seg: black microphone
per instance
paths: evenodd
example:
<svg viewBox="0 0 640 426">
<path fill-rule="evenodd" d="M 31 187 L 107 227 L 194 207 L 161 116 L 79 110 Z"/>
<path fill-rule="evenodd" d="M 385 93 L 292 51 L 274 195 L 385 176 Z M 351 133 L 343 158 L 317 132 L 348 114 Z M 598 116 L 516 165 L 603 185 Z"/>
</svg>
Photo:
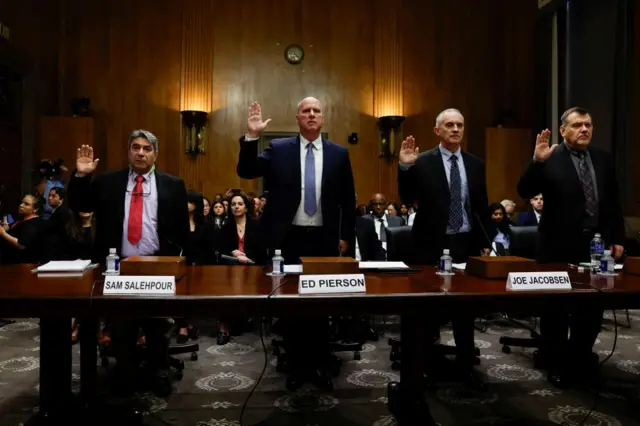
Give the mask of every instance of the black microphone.
<svg viewBox="0 0 640 426">
<path fill-rule="evenodd" d="M 474 215 L 477 220 L 484 235 L 489 245 L 490 250 L 497 256 L 500 256 L 497 251 L 493 248 L 493 244 L 486 231 L 479 216 L 475 211 Z"/>
</svg>

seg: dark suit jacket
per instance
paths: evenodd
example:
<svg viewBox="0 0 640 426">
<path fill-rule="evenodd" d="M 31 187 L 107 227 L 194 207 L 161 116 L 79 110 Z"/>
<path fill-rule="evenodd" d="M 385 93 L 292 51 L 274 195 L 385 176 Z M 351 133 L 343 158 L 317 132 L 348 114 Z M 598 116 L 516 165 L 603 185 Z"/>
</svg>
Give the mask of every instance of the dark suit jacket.
<svg viewBox="0 0 640 426">
<path fill-rule="evenodd" d="M 588 247 L 583 247 L 582 228 L 585 200 L 581 182 L 571 158 L 571 153 L 563 142 L 545 162 L 532 162 L 525 171 L 518 184 L 518 192 L 521 197 L 528 199 L 540 193 L 544 195 L 544 212 L 539 223 L 540 243 L 539 259 L 544 261 L 573 262 L 580 261 L 584 252 L 588 253 Z M 624 223 L 620 203 L 615 168 L 612 156 L 604 151 L 592 146 L 588 148 L 596 176 L 599 210 L 599 223 L 595 230 L 601 234 L 607 246 L 611 244 L 622 244 L 624 240 Z"/>
<path fill-rule="evenodd" d="M 517 226 L 538 226 L 538 221 L 537 221 L 535 213 L 532 211 L 526 211 L 528 212 L 524 212 L 519 215 L 518 220 Z"/>
<path fill-rule="evenodd" d="M 404 226 L 404 222 L 403 220 L 400 216 L 386 215 L 388 227 L 397 227 Z M 370 214 L 363 217 L 366 218 L 374 222 L 378 219 L 374 214 Z"/>
<path fill-rule="evenodd" d="M 212 223 L 204 222 L 196 225 L 194 232 L 189 232 L 187 242 L 184 253 L 188 265 L 212 265 L 217 263 L 215 252 L 216 245 L 217 233 L 215 226 Z"/>
<path fill-rule="evenodd" d="M 365 217 L 356 217 L 356 224 L 355 231 L 362 262 L 363 261 L 382 261 L 386 260 L 385 252 L 379 239 L 375 229 L 375 223 L 371 220 Z M 355 254 L 355 247 L 353 251 Z"/>
<path fill-rule="evenodd" d="M 68 199 L 70 208 L 74 211 L 94 211 L 96 223 L 96 237 L 93 258 L 95 262 L 104 262 L 110 248 L 116 248 L 119 255 L 121 251 L 126 190 L 129 172 L 129 168 L 99 174 L 93 179 L 89 176 L 80 178 L 73 176 L 69 183 L 68 190 Z M 165 256 L 176 256 L 186 247 L 189 230 L 186 189 L 182 179 L 156 170 L 155 175 L 158 194 L 157 230 L 159 241 L 159 251 L 156 255 Z"/>
<path fill-rule="evenodd" d="M 398 177 L 399 193 L 404 203 L 412 203 L 417 199 L 421 207 L 416 214 L 412 229 L 413 247 L 417 254 L 416 263 L 436 263 L 442 254 L 445 242 L 446 229 L 449 217 L 450 192 L 442 157 L 438 147 L 420 154 L 415 164 L 408 171 L 399 166 Z M 483 247 L 489 247 L 489 243 L 486 238 L 478 221 L 478 217 L 485 219 L 488 206 L 488 200 L 484 164 L 479 158 L 466 152 L 462 152 L 469 190 L 469 206 L 471 211 L 467 213 L 472 229 L 472 254 L 479 253 Z"/>
<path fill-rule="evenodd" d="M 247 257 L 259 265 L 265 264 L 266 260 L 266 251 L 262 236 L 262 232 L 258 219 L 247 218 L 245 230 L 244 252 Z M 233 251 L 238 249 L 238 237 L 236 225 L 234 219 L 229 219 L 222 228 L 218 237 L 220 242 L 220 253 L 230 256 Z"/>
<path fill-rule="evenodd" d="M 45 221 L 45 233 L 44 238 L 46 242 L 46 249 L 43 260 L 58 260 L 67 259 L 69 255 L 67 252 L 66 242 L 67 238 L 66 233 L 66 225 L 71 219 L 70 212 L 66 202 L 65 202 L 51 213 L 49 219 Z"/>
<path fill-rule="evenodd" d="M 300 137 L 295 137 L 273 140 L 265 151 L 258 155 L 258 141 L 246 142 L 243 136 L 240 140 L 240 151 L 237 172 L 240 177 L 246 179 L 265 177 L 265 190 L 269 190 L 269 200 L 260 219 L 266 246 L 269 250 L 279 248 L 293 220 L 301 200 Z M 339 238 L 353 243 L 355 224 L 355 191 L 352 170 L 347 149 L 323 138 L 323 168 L 321 188 L 321 209 L 325 234 L 335 238 L 337 248 Z"/>
</svg>

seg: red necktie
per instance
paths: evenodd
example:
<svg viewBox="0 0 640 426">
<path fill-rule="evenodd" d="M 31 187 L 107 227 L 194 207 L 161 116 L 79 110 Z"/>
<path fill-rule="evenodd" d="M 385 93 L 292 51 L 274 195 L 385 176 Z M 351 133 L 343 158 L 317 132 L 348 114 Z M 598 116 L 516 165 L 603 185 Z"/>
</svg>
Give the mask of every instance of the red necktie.
<svg viewBox="0 0 640 426">
<path fill-rule="evenodd" d="M 141 238 L 142 234 L 143 197 L 142 195 L 143 191 L 142 181 L 144 181 L 144 177 L 140 175 L 135 177 L 136 183 L 132 194 L 129 213 L 128 226 L 128 241 L 133 245 L 137 244 Z"/>
</svg>

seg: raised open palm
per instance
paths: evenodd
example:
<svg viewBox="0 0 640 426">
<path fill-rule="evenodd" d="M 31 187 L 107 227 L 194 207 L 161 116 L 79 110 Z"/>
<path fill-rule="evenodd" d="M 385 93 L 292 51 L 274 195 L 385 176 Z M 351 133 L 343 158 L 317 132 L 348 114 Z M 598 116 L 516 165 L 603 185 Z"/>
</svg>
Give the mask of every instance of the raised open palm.
<svg viewBox="0 0 640 426">
<path fill-rule="evenodd" d="M 556 149 L 557 145 L 549 145 L 550 132 L 549 129 L 546 129 L 536 136 L 536 143 L 534 152 L 534 156 L 535 160 L 540 161 L 545 161 L 551 156 L 552 152 Z"/>
<path fill-rule="evenodd" d="M 261 133 L 265 130 L 268 125 L 272 120 L 268 119 L 263 121 L 261 107 L 257 102 L 253 102 L 250 106 L 248 110 L 248 133 L 247 133 L 249 137 L 259 137 Z"/>
<path fill-rule="evenodd" d="M 409 165 L 415 163 L 418 157 L 419 149 L 416 144 L 414 136 L 409 136 L 402 142 L 399 154 L 399 160 L 401 164 Z"/>
<path fill-rule="evenodd" d="M 94 155 L 93 148 L 88 145 L 82 145 L 77 151 L 76 166 L 77 172 L 79 176 L 83 176 L 88 175 L 92 173 L 96 170 L 99 159 L 94 159 Z"/>
</svg>

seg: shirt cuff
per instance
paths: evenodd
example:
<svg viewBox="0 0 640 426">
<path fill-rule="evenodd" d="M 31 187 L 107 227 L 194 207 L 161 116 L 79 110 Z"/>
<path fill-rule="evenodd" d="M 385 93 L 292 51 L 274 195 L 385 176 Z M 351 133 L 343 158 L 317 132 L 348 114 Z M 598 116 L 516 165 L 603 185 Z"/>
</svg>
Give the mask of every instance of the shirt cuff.
<svg viewBox="0 0 640 426">
<path fill-rule="evenodd" d="M 407 171 L 412 168 L 415 164 L 408 164 L 399 163 L 400 170 Z"/>
<path fill-rule="evenodd" d="M 245 142 L 247 142 L 256 141 L 260 139 L 259 137 L 248 137 L 246 134 L 244 137 Z"/>
</svg>

